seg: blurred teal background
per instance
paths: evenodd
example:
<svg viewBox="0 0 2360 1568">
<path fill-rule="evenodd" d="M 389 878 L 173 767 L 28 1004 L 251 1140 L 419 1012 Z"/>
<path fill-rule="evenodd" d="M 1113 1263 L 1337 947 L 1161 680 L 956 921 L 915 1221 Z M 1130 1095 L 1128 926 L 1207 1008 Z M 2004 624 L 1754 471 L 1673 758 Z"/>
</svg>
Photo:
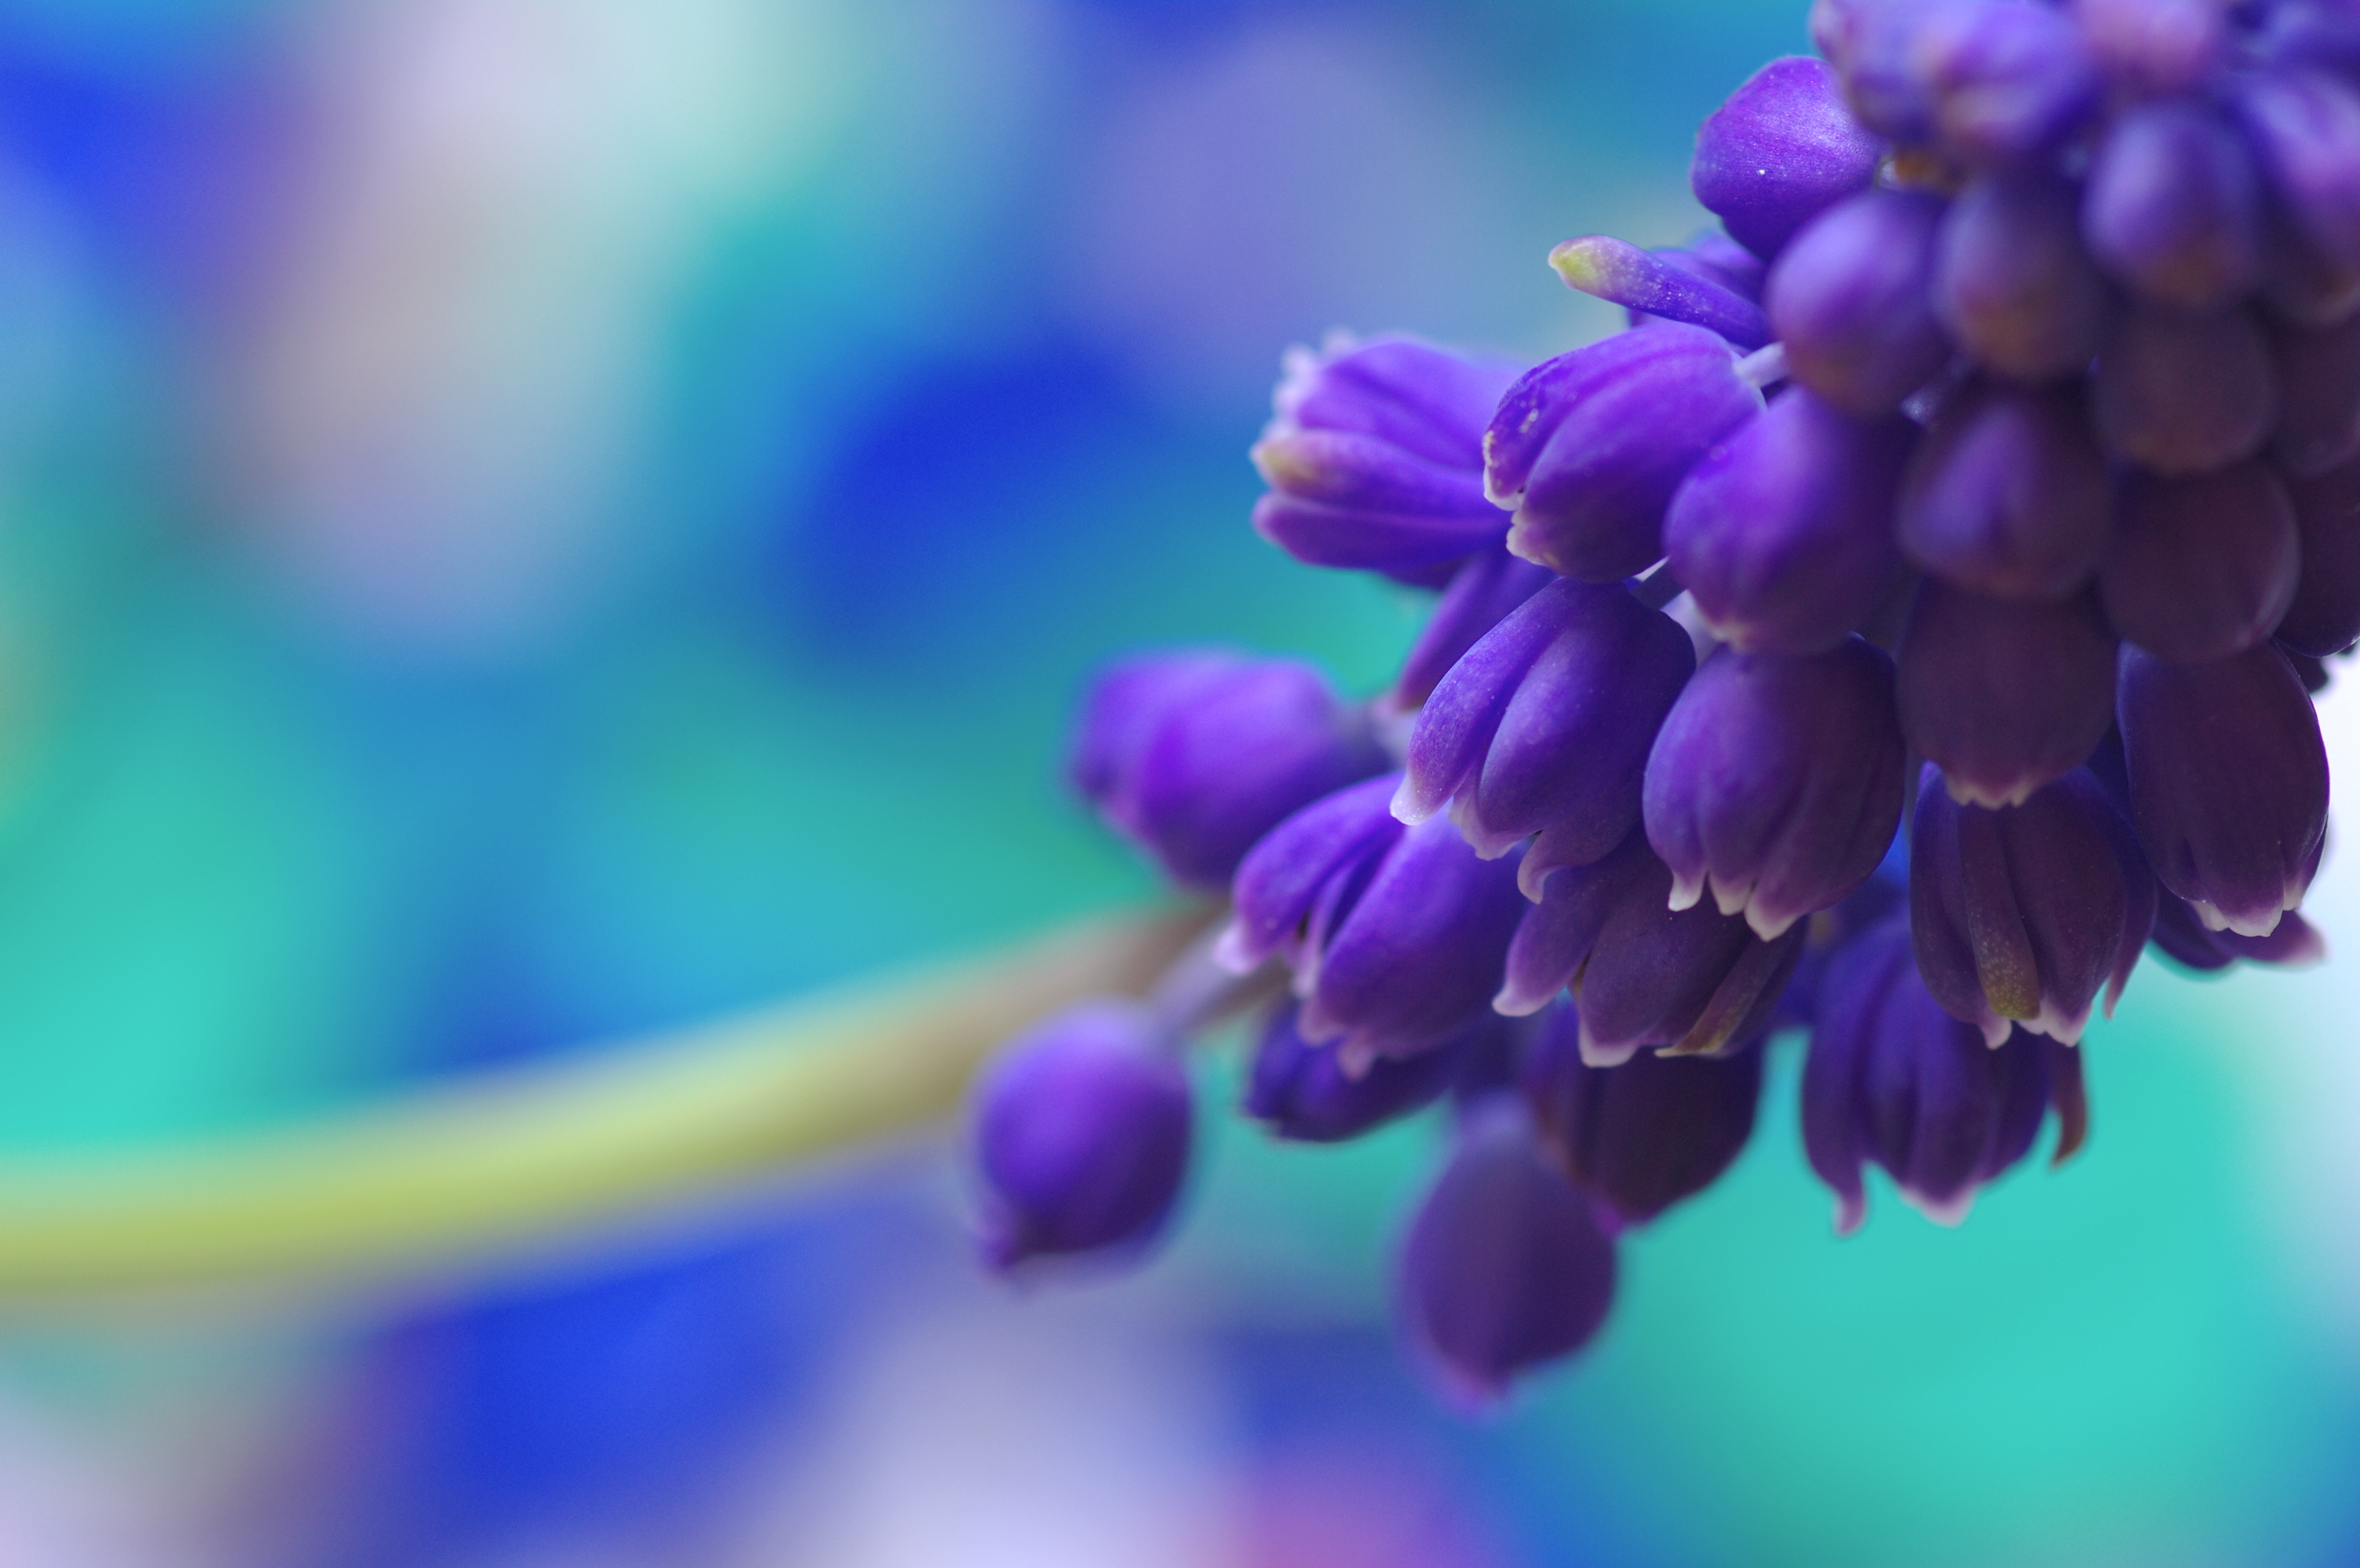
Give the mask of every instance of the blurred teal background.
<svg viewBox="0 0 2360 1568">
<path fill-rule="evenodd" d="M 1542 261 L 1574 233 L 1673 243 L 1700 221 L 1684 184 L 1692 126 L 1762 60 L 1805 45 L 1796 0 L 8 0 L 0 22 L 0 1134 L 9 1151 L 138 1145 L 248 1127 L 755 1003 L 1151 897 L 1151 880 L 1060 794 L 1056 757 L 1076 685 L 1119 649 L 1181 639 L 1309 651 L 1360 691 L 1383 682 L 1416 625 L 1404 592 L 1294 566 L 1249 533 L 1250 443 L 1287 343 L 1391 327 L 1539 359 L 1608 328 Z M 1625 1249 L 1626 1291 L 1601 1347 L 1486 1423 L 1448 1415 L 1387 1340 L 1384 1259 L 1434 1148 L 1420 1126 L 1339 1152 L 1276 1148 L 1219 1116 L 1183 1235 L 1134 1279 L 1019 1298 L 973 1276 L 946 1142 L 596 1249 L 354 1297 L 194 1298 L 8 1314 L 0 1344 L 0 1563 L 30 1568 L 510 1564 L 1393 1568 L 1396 1565 L 2247 1565 L 2360 1562 L 2360 1001 L 2342 956 L 2317 972 L 2193 984 L 2149 964 L 2091 1049 L 2093 1146 L 2064 1172 L 2018 1171 L 1953 1234 L 1878 1195 L 1866 1233 L 1839 1246 L 1794 1138 L 1790 1060 L 1737 1174 Z M 2332 946 L 2360 946 L 2360 881 L 2333 858 L 2313 898 Z M 2360 762 L 2360 723 L 2331 694 L 2331 750 Z"/>
</svg>

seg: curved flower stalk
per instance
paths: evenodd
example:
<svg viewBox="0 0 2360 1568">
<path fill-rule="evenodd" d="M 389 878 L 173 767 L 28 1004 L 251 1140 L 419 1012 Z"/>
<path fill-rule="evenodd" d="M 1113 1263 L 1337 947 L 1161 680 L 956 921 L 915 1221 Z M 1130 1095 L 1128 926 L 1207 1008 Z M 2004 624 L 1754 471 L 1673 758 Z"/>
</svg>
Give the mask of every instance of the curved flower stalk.
<svg viewBox="0 0 2360 1568">
<path fill-rule="evenodd" d="M 1748 1138 L 1764 1061 L 1781 1031 L 1808 1030 L 1803 1139 L 1849 1230 L 1865 1214 L 1869 1166 L 1946 1222 L 2024 1157 L 2053 1110 L 2061 1158 L 2087 1129 L 2081 1051 L 2150 946 L 2184 969 L 2316 962 L 2320 938 L 2297 911 L 2322 851 L 2330 786 L 2312 699 L 2360 626 L 2360 35 L 2330 0 L 1816 0 L 1809 23 L 1820 57 L 1770 61 L 1699 129 L 1690 189 L 1722 227 L 1671 248 L 1576 235 L 1547 257 L 1561 280 L 1624 308 L 1629 328 L 1510 376 L 1409 339 L 1294 357 L 1257 461 L 1273 485 L 1255 524 L 1301 558 L 1448 586 L 1432 624 L 1374 709 L 1404 741 L 1402 774 L 1348 783 L 1262 831 L 1234 877 L 1230 959 L 1286 967 L 1300 1007 L 1265 1021 L 1251 1105 L 1283 1137 L 1338 1138 L 1449 1095 L 1469 1108 L 1404 1255 L 1402 1306 L 1411 1336 L 1454 1389 L 1483 1392 L 1586 1343 L 1603 1319 L 1620 1235 L 1710 1184 Z M 1316 752 L 1309 723 L 1295 740 L 1257 739 L 1255 762 Z"/>
</svg>

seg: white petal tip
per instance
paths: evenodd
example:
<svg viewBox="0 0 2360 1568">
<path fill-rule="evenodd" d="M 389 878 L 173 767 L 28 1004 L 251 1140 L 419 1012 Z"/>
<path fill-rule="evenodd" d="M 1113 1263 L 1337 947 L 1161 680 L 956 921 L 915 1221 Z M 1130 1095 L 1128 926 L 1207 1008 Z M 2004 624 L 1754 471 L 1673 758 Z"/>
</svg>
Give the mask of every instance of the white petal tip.
<svg viewBox="0 0 2360 1568">
<path fill-rule="evenodd" d="M 1259 967 L 1266 954 L 1256 951 L 1243 931 L 1240 921 L 1232 920 L 1223 930 L 1215 942 L 1210 954 L 1215 964 L 1231 975 L 1245 975 Z"/>
</svg>

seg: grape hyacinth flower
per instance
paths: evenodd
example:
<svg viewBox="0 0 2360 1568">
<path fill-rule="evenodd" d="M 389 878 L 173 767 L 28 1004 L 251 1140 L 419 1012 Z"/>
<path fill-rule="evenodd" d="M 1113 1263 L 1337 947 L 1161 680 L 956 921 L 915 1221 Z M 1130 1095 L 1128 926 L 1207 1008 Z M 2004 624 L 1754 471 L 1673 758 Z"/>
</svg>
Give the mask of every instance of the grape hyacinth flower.
<svg viewBox="0 0 2360 1568">
<path fill-rule="evenodd" d="M 2060 1161 L 2086 1137 L 2083 1055 L 2147 950 L 2193 973 L 2317 963 L 2324 944 L 2298 909 L 2324 853 L 2330 779 L 2313 697 L 2360 636 L 2360 21 L 2341 0 L 1816 0 L 1809 28 L 1823 59 L 1778 59 L 1743 82 L 1699 132 L 1690 189 L 1723 227 L 1669 246 L 1577 235 L 1546 258 L 1562 281 L 1624 307 L 1627 328 L 1524 371 L 1397 336 L 1292 354 L 1255 461 L 1270 484 L 1252 525 L 1303 562 L 1380 572 L 1442 595 L 1389 690 L 1356 705 L 1304 666 L 1220 653 L 1147 657 L 1095 688 L 1075 750 L 1075 783 L 1181 887 L 1229 894 L 1220 956 L 1262 1008 L 1244 1105 L 1279 1138 L 1338 1142 L 1446 1100 L 1458 1106 L 1450 1158 L 1411 1224 L 1398 1285 L 1405 1331 L 1451 1390 L 1481 1399 L 1591 1340 L 1612 1302 L 1618 1246 L 1720 1177 L 1750 1138 L 1764 1083 L 1800 1032 L 1802 1143 L 1849 1231 L 1865 1215 L 1870 1166 L 1946 1224 L 2029 1152 L 2053 1111 Z M 1185 1160 L 1185 1091 L 1169 1051 L 1214 1016 L 1168 983 L 1149 1008 L 1078 1015 L 1032 1038 L 976 1091 L 987 1200 L 1010 1253 L 1132 1249 L 1159 1225 Z"/>
</svg>

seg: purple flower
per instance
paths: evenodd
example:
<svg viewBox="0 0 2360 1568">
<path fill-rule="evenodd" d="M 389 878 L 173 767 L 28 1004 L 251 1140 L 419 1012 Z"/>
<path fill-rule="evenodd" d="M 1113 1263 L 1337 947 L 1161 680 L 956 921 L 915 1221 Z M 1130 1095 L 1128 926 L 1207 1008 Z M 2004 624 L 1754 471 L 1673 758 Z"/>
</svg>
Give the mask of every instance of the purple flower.
<svg viewBox="0 0 2360 1568">
<path fill-rule="evenodd" d="M 1834 73 L 1826 64 L 1807 57 L 1785 57 L 1767 63 L 1737 89 L 1699 128 L 1689 182 L 1698 201 L 1720 217 L 1732 238 L 1765 261 L 1773 257 L 1802 225 L 1825 207 L 1869 185 L 1883 150 L 1879 139 L 1855 121 L 1844 104 Z"/>
<path fill-rule="evenodd" d="M 2245 83 L 2238 105 L 2267 180 L 2299 234 L 2333 263 L 2360 267 L 2360 89 L 2325 71 L 2298 69 L 2259 73 Z"/>
<path fill-rule="evenodd" d="M 1413 712 L 1426 701 L 1437 683 L 1468 651 L 1510 613 L 1558 577 L 1551 571 L 1509 555 L 1503 545 L 1471 556 L 1456 570 L 1410 652 L 1393 686 L 1382 702 L 1394 713 Z"/>
<path fill-rule="evenodd" d="M 1647 316 L 1696 325 L 1713 332 L 1741 348 L 1756 349 L 1769 341 L 1768 323 L 1757 303 L 1708 275 L 1701 265 L 1684 267 L 1668 256 L 1646 251 L 1612 236 L 1593 235 L 1566 240 L 1550 252 L 1549 262 L 1569 287 Z"/>
<path fill-rule="evenodd" d="M 1916 425 L 1896 415 L 1872 421 L 1852 419 L 1805 388 L 1794 387 L 1710 452 L 1692 469 L 1673 498 L 1663 531 L 1667 558 L 1712 634 L 1743 650 L 1801 655 L 1832 648 L 1894 593 L 1903 567 L 1894 538 L 1893 513 L 1905 463 L 1918 433 Z"/>
<path fill-rule="evenodd" d="M 1039 1256 L 1091 1252 L 1145 1241 L 1162 1227 L 1178 1192 L 1188 1164 L 1192 1116 L 1189 1085 L 1175 1053 L 1144 1007 L 1107 999 L 1085 1003 L 1046 1019 L 1004 1047 L 971 1091 L 974 1150 L 983 1186 L 982 1247 L 991 1267 L 1004 1270 Z"/>
<path fill-rule="evenodd" d="M 1447 575 L 1451 564 L 1500 540 L 1507 519 L 1483 496 L 1481 436 L 1501 394 L 1516 376 L 1513 365 L 1470 359 L 1407 337 L 1388 337 L 1313 352 L 1293 350 L 1274 398 L 1277 414 L 1251 454 L 1272 490 L 1258 502 L 1251 519 L 1257 532 L 1308 564 L 1375 570 L 1423 585 Z"/>
<path fill-rule="evenodd" d="M 2249 938 L 2232 931 L 2208 930 L 2194 909 L 2184 900 L 2167 893 L 2160 900 L 2150 941 L 2169 959 L 2185 968 L 2201 973 L 2217 973 L 2233 967 L 2240 959 L 2277 967 L 2305 968 L 2324 961 L 2327 953 L 2322 936 L 2296 911 L 2287 911 L 2269 936 Z"/>
<path fill-rule="evenodd" d="M 1495 503 L 1515 512 L 1508 546 L 1515 554 L 1584 582 L 1610 582 L 1636 573 L 1660 559 L 1663 514 L 1682 476 L 1712 445 L 1764 405 L 1760 393 L 1739 376 L 1735 353 L 1718 334 L 1678 322 L 1624 332 L 1546 362 L 1525 375 L 1503 397 L 1483 442 L 1486 490 Z"/>
<path fill-rule="evenodd" d="M 1336 1048 L 1306 1040 L 1298 1026 L 1298 1007 L 1291 1003 L 1276 1008 L 1264 1024 L 1253 1052 L 1242 1109 L 1284 1140 L 1325 1143 L 1345 1141 L 1435 1102 L 1449 1090 L 1481 1038 L 1511 1027 L 1496 1014 L 1484 1015 L 1433 1048 L 1404 1058 L 1381 1058 L 1366 1063 L 1357 1078 L 1347 1072 Z"/>
<path fill-rule="evenodd" d="M 2054 1162 L 2061 1162 L 2083 1141 L 2088 1119 L 2078 1051 L 2018 1030 L 1994 1050 L 1977 1029 L 1945 1013 L 1918 976 L 1907 926 L 1896 920 L 1857 937 L 1838 954 L 1825 980 L 1819 1016 L 1806 1061 L 1801 1091 L 1804 1143 L 1810 1164 L 1837 1197 L 1839 1233 L 1854 1231 L 1865 1215 L 1864 1164 L 1886 1169 L 1908 1203 L 1941 1224 L 1962 1221 L 1977 1191 L 2027 1154 L 2049 1108 L 2056 1107 L 2060 1127 Z"/>
<path fill-rule="evenodd" d="M 2282 482 L 2262 463 L 2248 462 L 2202 474 L 2168 478 L 2133 470 L 2124 477 L 2100 585 L 2102 602 L 2114 626 L 2125 639 L 2161 658 L 2185 662 L 2223 658 L 2263 642 L 2282 621 L 2296 593 L 2300 560 L 2297 519 Z"/>
<path fill-rule="evenodd" d="M 2035 383 L 2084 373 L 2098 352 L 2108 307 L 2105 285 L 2081 242 L 2075 186 L 2052 170 L 2034 169 L 1994 172 L 1970 182 L 1952 203 L 1940 227 L 1932 290 L 1935 310 L 1950 336 L 1992 373 Z"/>
<path fill-rule="evenodd" d="M 2327 760 L 2315 713 L 2295 670 L 2275 647 L 2266 644 L 2230 658 L 2195 664 L 2170 663 L 2128 646 L 2122 652 L 2117 703 L 2133 812 L 2139 841 L 2164 887 L 2191 902 L 2207 930 L 2227 930 L 2247 937 L 2267 936 L 2300 900 L 2317 864 L 2329 804 Z"/>
<path fill-rule="evenodd" d="M 2286 648 L 2317 659 L 2339 652 L 2360 640 L 2360 458 L 2327 474 L 2289 484 L 2288 489 L 2300 536 L 2300 572 L 2296 591 L 2276 634 Z"/>
<path fill-rule="evenodd" d="M 2005 164 L 2045 152 L 2069 137 L 2086 118 L 2098 95 L 2099 82 L 2078 28 L 2055 8 L 1994 0 L 1952 0 L 1926 9 L 1910 48 L 1911 63 L 1926 87 L 1934 130 L 1946 151 L 1973 165 Z"/>
<path fill-rule="evenodd" d="M 1615 1246 L 1593 1215 L 1590 1200 L 1557 1170 L 1523 1106 L 1513 1095 L 1492 1095 L 1464 1118 L 1450 1160 L 1422 1203 L 1406 1236 L 1398 1269 L 1398 1305 L 1407 1335 L 1453 1395 L 1479 1407 L 1499 1401 L 1515 1376 L 1578 1351 L 1598 1333 L 1612 1305 L 1615 1279 Z"/>
<path fill-rule="evenodd" d="M 2073 0 L 2071 9 L 2088 49 L 2108 77 L 2128 93 L 2139 96 L 2168 96 L 2196 89 L 2220 62 L 2225 47 L 2224 8 L 2214 0 Z"/>
<path fill-rule="evenodd" d="M 1282 822 L 1245 856 L 1233 885 L 1234 917 L 1220 946 L 1222 961 L 1240 973 L 1278 953 L 1294 965 L 1295 993 L 1304 1002 L 1297 1027 L 1313 1043 L 1337 1042 L 1348 1071 L 1379 1055 L 1405 1055 L 1436 1044 L 1478 1015 L 1499 986 L 1505 953 L 1525 903 L 1517 890 L 1515 859 L 1480 860 L 1445 821 L 1406 828 L 1388 810 L 1400 777 L 1392 774 L 1338 792 Z"/>
<path fill-rule="evenodd" d="M 1930 575 L 1918 588 L 1898 653 L 1896 695 L 1904 735 L 1913 748 L 1941 768 L 1946 787 L 1959 800 L 1991 807 L 2016 804 L 2085 761 L 2113 724 L 2115 640 L 2090 593 L 2058 601 L 1994 598 L 1957 589 Z"/>
<path fill-rule="evenodd" d="M 2104 549 L 2110 505 L 2104 460 L 2090 437 L 2083 402 L 2077 387 L 2024 388 L 1977 380 L 1947 397 L 1912 458 L 1904 483 L 1897 524 L 1901 548 L 1912 561 L 1961 587 L 2002 597 L 2058 599 L 2082 586 L 2095 571 Z"/>
<path fill-rule="evenodd" d="M 2151 874 L 2125 840 L 2104 791 L 2087 770 L 2077 769 L 2014 807 L 1990 810 L 1952 801 L 1930 774 L 1921 784 L 1912 832 L 1910 885 L 1911 928 L 1918 968 L 1929 993 L 1950 1016 L 1980 1028 L 1994 1047 L 2005 1042 L 2013 1022 L 2069 1045 L 2078 1043 L 2095 1000 L 2112 979 L 2118 993 L 2149 933 L 2134 913 L 2152 920 Z"/>
<path fill-rule="evenodd" d="M 1742 915 L 1759 937 L 1775 940 L 1802 917 L 1835 905 L 1867 879 L 1885 854 L 1899 822 L 1905 786 L 1905 748 L 1895 707 L 1893 662 L 1881 650 L 1854 637 L 1830 652 L 1799 659 L 1725 650 L 1707 661 L 1673 707 L 1647 761 L 1644 802 L 1646 839 L 1672 873 L 1671 906 L 1695 905 L 1709 887 L 1721 914 Z"/>
<path fill-rule="evenodd" d="M 2215 310 L 2233 303 L 2257 280 L 2260 264 L 2260 191 L 2251 156 L 2234 126 L 2211 108 L 2194 100 L 2176 99 L 2139 105 L 2110 127 L 2091 167 L 2081 222 L 2092 251 L 2106 268 L 2151 301 L 2191 311 Z"/>
<path fill-rule="evenodd" d="M 1393 810 L 1405 822 L 1423 822 L 1445 807 L 1479 855 L 1497 857 L 1526 837 L 1558 822 L 1579 843 L 1563 846 L 1579 859 L 1597 858 L 1619 844 L 1639 818 L 1641 778 L 1655 735 L 1695 664 L 1688 635 L 1668 616 L 1642 605 L 1621 585 L 1592 585 L 1559 579 L 1505 617 L 1445 675 L 1420 713 L 1409 745 L 1405 779 Z"/>
<path fill-rule="evenodd" d="M 1932 308 L 1930 287 L 1942 201 L 1922 192 L 1872 189 L 1850 197 L 1821 212 L 1789 243 L 1770 272 L 1765 301 L 1794 378 L 1844 411 L 1864 419 L 1887 415 L 1944 368 L 1952 353 Z"/>
<path fill-rule="evenodd" d="M 2102 347 L 2093 390 L 2093 409 L 2099 436 L 2110 452 L 2167 475 L 2203 472 L 2251 456 L 2263 447 L 2277 418 L 2278 391 L 2267 344 L 2249 313 L 2236 310 L 2194 315 L 2137 302 L 2114 315 Z"/>
<path fill-rule="evenodd" d="M 1068 766 L 1073 784 L 1111 826 L 1142 847 L 1176 883 L 1213 890 L 1226 886 L 1251 844 L 1285 816 L 1337 789 L 1384 770 L 1388 762 L 1364 712 L 1343 704 L 1319 672 L 1299 660 L 1254 659 L 1218 649 L 1138 656 L 1113 666 L 1097 681 L 1087 698 Z"/>
<path fill-rule="evenodd" d="M 2276 376 L 2280 393 L 2279 420 L 2271 439 L 2271 454 L 2284 472 L 2300 478 L 2326 474 L 2360 455 L 2360 315 L 2333 326 L 2318 331 L 2281 328 L 2271 333 Z"/>
<path fill-rule="evenodd" d="M 1674 1203 L 1706 1189 L 1734 1161 L 1751 1136 L 1759 1098 L 1764 1051 L 1754 1046 L 1720 1057 L 1638 1055 L 1616 1068 L 1591 1067 L 1579 1051 L 1579 1019 L 1569 1005 L 1548 1011 L 1527 1054 L 1523 1075 L 1524 1091 L 1544 1137 L 1574 1181 L 1602 1202 L 1622 1225 L 1644 1225 Z"/>
</svg>

